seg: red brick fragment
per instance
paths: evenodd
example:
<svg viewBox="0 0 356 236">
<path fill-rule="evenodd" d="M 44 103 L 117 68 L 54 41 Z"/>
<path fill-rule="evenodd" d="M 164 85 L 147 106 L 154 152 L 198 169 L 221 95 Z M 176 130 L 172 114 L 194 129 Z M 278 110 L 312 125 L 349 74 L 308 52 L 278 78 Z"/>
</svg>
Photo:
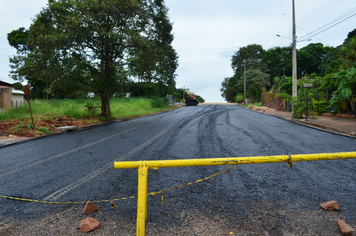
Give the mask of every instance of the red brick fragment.
<svg viewBox="0 0 356 236">
<path fill-rule="evenodd" d="M 320 205 L 323 209 L 331 211 L 339 211 L 340 209 L 340 207 L 337 201 L 327 201 L 329 202 L 321 203 Z"/>
<path fill-rule="evenodd" d="M 347 224 L 344 222 L 340 220 L 337 221 L 337 222 L 339 229 L 341 233 L 341 234 L 345 235 L 349 236 L 347 235 L 351 235 L 353 234 L 355 230 L 348 224 Z"/>
<path fill-rule="evenodd" d="M 80 223 L 80 230 L 85 233 L 91 231 L 100 229 L 101 225 L 96 219 L 92 218 L 86 218 L 88 219 L 83 219 Z"/>
<path fill-rule="evenodd" d="M 84 214 L 90 214 L 96 211 L 100 210 L 100 208 L 90 201 L 87 201 L 87 202 L 84 209 Z"/>
</svg>

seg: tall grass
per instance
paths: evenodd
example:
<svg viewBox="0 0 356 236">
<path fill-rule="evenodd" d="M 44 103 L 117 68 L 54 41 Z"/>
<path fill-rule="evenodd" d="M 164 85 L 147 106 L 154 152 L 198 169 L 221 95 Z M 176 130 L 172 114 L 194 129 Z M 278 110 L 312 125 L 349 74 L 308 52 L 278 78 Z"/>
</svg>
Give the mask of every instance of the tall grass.
<svg viewBox="0 0 356 236">
<path fill-rule="evenodd" d="M 35 117 L 43 115 L 54 117 L 66 115 L 79 119 L 89 116 L 89 110 L 84 106 L 89 106 L 93 105 L 93 101 L 88 99 L 78 100 L 73 100 L 68 99 L 64 100 L 32 100 L 31 105 L 32 111 Z M 128 98 L 124 99 L 114 98 L 110 102 L 112 118 L 130 118 L 153 113 L 161 110 L 167 108 L 163 101 L 163 99 L 159 98 L 147 99 L 149 98 Z M 0 121 L 11 119 L 22 119 L 29 118 L 30 114 L 28 104 L 21 107 L 0 112 Z M 100 113 L 100 107 L 99 110 L 95 110 L 92 114 L 95 115 Z M 100 101 L 96 100 L 94 106 L 100 106 Z"/>
<path fill-rule="evenodd" d="M 163 102 L 164 101 L 160 98 L 154 98 L 150 99 L 146 98 L 132 98 L 120 99 L 116 98 L 111 100 L 111 111 L 113 118 L 130 118 L 140 116 L 142 115 L 154 113 L 161 110 L 165 108 L 167 108 Z"/>
</svg>

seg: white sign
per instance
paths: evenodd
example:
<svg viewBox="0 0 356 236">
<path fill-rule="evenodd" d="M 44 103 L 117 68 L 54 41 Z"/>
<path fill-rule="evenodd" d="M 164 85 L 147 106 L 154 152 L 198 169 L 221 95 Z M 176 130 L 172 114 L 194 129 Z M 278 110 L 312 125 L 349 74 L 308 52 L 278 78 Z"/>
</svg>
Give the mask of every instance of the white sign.
<svg viewBox="0 0 356 236">
<path fill-rule="evenodd" d="M 304 82 L 303 87 L 313 87 L 313 84 L 311 83 L 305 83 Z"/>
</svg>

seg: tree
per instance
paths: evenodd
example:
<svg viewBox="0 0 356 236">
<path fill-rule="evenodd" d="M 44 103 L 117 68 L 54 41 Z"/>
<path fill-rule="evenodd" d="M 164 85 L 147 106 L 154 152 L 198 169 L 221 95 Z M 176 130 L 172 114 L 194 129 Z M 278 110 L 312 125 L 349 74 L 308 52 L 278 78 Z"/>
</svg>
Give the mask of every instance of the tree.
<svg viewBox="0 0 356 236">
<path fill-rule="evenodd" d="M 246 70 L 253 69 L 258 69 L 263 72 L 266 72 L 267 68 L 267 65 L 265 61 L 265 51 L 262 47 L 261 45 L 253 44 L 241 48 L 232 56 L 231 63 L 232 68 L 235 73 L 239 77 L 243 74 L 244 68 L 244 63 L 246 63 Z"/>
<path fill-rule="evenodd" d="M 345 44 L 349 39 L 350 39 L 356 36 L 356 29 L 353 30 L 349 32 L 347 37 L 344 41 Z"/>
<path fill-rule="evenodd" d="M 24 84 L 23 86 L 20 82 L 16 82 L 12 84 L 15 88 L 22 91 L 24 86 Z"/>
<path fill-rule="evenodd" d="M 172 93 L 175 88 L 175 72 L 178 66 L 178 62 L 177 61 L 178 57 L 176 52 L 171 45 L 173 40 L 172 27 L 168 17 L 168 10 L 164 4 L 164 0 L 155 0 L 149 4 L 149 15 L 152 22 L 151 23 L 147 31 L 147 39 L 138 42 L 141 44 L 136 49 L 132 51 L 132 55 L 133 59 L 131 60 L 130 67 L 131 75 L 135 76 L 141 81 L 148 83 L 146 94 L 149 96 L 154 94 L 153 88 L 155 84 L 163 84 L 167 85 L 169 89 L 168 93 Z"/>
<path fill-rule="evenodd" d="M 351 101 L 350 102 L 351 108 L 354 113 L 354 114 L 356 118 L 356 109 L 355 105 L 356 101 L 356 67 L 353 67 L 346 70 L 343 70 L 336 74 L 335 75 L 335 84 L 336 84 L 338 88 L 333 94 L 333 100 L 338 100 L 340 101 L 342 99 Z"/>
<path fill-rule="evenodd" d="M 338 48 L 338 53 L 339 57 L 343 59 L 342 68 L 343 69 L 351 67 L 356 64 L 356 36 L 352 38 L 350 38 L 342 45 Z"/>
<path fill-rule="evenodd" d="M 27 44 L 28 38 L 28 29 L 27 31 L 24 27 L 20 27 L 18 30 L 14 30 L 7 34 L 7 38 L 10 45 L 11 46 L 17 49 L 19 53 L 20 52 L 23 53 L 30 49 L 29 48 Z"/>
<path fill-rule="evenodd" d="M 267 70 L 271 77 L 272 78 L 284 76 L 292 76 L 292 60 L 291 56 L 292 48 L 290 47 L 275 47 L 268 49 L 265 53 L 265 60 L 267 64 Z"/>
<path fill-rule="evenodd" d="M 249 94 L 254 97 L 261 97 L 261 92 L 263 87 L 268 87 L 271 85 L 270 82 L 270 75 L 261 71 L 257 69 L 251 69 L 246 72 L 246 89 Z"/>
<path fill-rule="evenodd" d="M 206 101 L 199 95 L 195 95 L 195 97 L 198 101 L 199 103 L 203 103 Z"/>
<path fill-rule="evenodd" d="M 265 51 L 261 45 L 254 44 L 244 47 L 240 48 L 232 57 L 231 62 L 231 66 L 234 72 L 234 77 L 225 78 L 221 85 L 222 85 L 221 90 L 221 95 L 226 101 L 231 102 L 235 102 L 236 94 L 239 93 L 243 93 L 244 89 L 243 79 L 244 67 L 244 63 L 245 65 L 246 71 L 252 70 L 254 71 L 256 70 L 260 72 L 264 75 L 267 70 L 267 64 L 265 61 Z M 256 74 L 255 72 L 250 72 L 251 75 Z M 254 78 L 257 80 L 259 78 Z M 269 82 L 265 84 L 270 84 Z"/>
<path fill-rule="evenodd" d="M 235 102 L 235 97 L 237 93 L 243 93 L 243 87 L 239 86 L 239 82 L 238 84 L 239 78 L 235 75 L 232 77 L 227 77 L 222 81 L 220 90 L 221 94 L 222 97 L 228 102 Z"/>
<path fill-rule="evenodd" d="M 298 50 L 298 78 L 307 74 L 309 74 L 309 75 L 313 73 L 321 74 L 319 67 L 321 64 L 322 60 L 326 55 L 328 52 L 334 50 L 330 47 L 324 47 L 322 43 L 312 43 Z"/>
<path fill-rule="evenodd" d="M 337 55 L 337 48 L 330 48 L 330 49 L 325 55 L 322 59 L 320 64 L 319 67 L 320 74 L 324 76 L 331 73 L 336 73 L 339 69 L 341 62 L 338 58 Z"/>
<path fill-rule="evenodd" d="M 176 60 L 176 55 L 173 49 L 169 50 L 171 40 L 164 41 L 166 47 L 162 48 L 152 46 L 158 44 L 156 40 L 163 41 L 163 37 L 158 37 L 159 33 L 167 37 L 158 27 L 158 21 L 155 25 L 155 16 L 159 14 L 166 14 L 163 0 L 109 0 L 105 1 L 91 0 L 50 0 L 47 7 L 40 12 L 29 29 L 29 44 L 32 51 L 23 57 L 14 58 L 14 73 L 29 79 L 35 78 L 46 84 L 47 90 L 60 85 L 68 90 L 74 81 L 90 87 L 93 92 L 101 94 L 101 111 L 104 116 L 110 117 L 110 99 L 123 82 L 127 80 L 129 68 L 131 64 L 141 65 L 149 61 L 148 52 L 154 51 L 153 60 L 158 68 L 154 71 L 162 70 L 158 74 L 164 77 L 170 84 L 174 84 L 174 72 L 176 68 L 173 64 L 166 63 L 168 57 Z M 162 63 L 158 66 L 156 57 L 159 50 L 165 55 L 158 58 Z M 135 60 L 140 55 L 145 55 L 142 60 Z M 165 22 L 163 26 L 168 27 L 170 23 Z"/>
</svg>

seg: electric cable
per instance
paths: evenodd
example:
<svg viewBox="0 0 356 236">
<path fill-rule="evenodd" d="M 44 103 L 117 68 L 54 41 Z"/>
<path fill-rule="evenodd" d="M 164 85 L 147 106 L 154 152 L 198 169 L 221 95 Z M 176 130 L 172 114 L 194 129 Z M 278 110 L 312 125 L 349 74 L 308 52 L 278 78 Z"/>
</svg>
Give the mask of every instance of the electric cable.
<svg viewBox="0 0 356 236">
<path fill-rule="evenodd" d="M 350 10 L 324 25 L 313 31 L 301 37 L 300 40 L 301 40 L 305 39 L 309 37 L 310 38 L 323 32 L 347 20 L 356 15 L 356 7 L 355 7 Z"/>
<path fill-rule="evenodd" d="M 297 22 L 297 27 L 303 27 L 309 24 L 317 19 L 341 3 L 344 0 L 340 0 L 339 2 L 331 0 L 329 2 L 321 4 L 319 9 L 313 10 L 313 14 L 311 14 L 307 17 L 303 19 L 299 22 Z"/>
<path fill-rule="evenodd" d="M 253 41 L 255 41 L 257 36 L 261 29 L 262 25 L 263 25 L 266 18 L 268 14 L 272 4 L 274 0 L 272 0 L 266 13 L 263 20 L 261 25 L 260 26 L 258 31 L 257 32 Z"/>
<path fill-rule="evenodd" d="M 267 30 L 269 29 L 270 25 L 274 18 L 276 14 L 280 7 L 283 0 L 281 0 L 277 8 L 276 9 L 276 10 L 273 15 L 269 22 L 267 27 L 265 27 L 265 29 L 262 35 L 261 36 L 259 41 L 257 42 L 260 42 L 262 38 L 263 38 L 266 33 Z"/>
</svg>

